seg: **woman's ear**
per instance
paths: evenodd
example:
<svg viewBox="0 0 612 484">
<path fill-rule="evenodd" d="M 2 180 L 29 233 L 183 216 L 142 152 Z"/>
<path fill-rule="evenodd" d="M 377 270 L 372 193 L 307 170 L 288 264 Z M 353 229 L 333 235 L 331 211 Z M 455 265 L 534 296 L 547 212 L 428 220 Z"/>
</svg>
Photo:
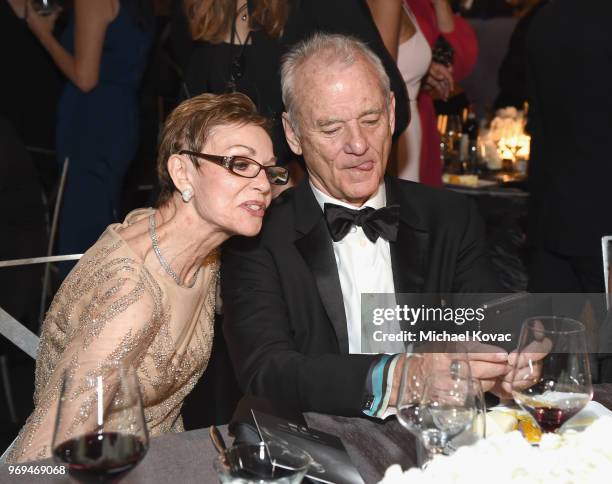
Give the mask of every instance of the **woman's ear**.
<svg viewBox="0 0 612 484">
<path fill-rule="evenodd" d="M 167 162 L 168 172 L 176 188 L 181 192 L 186 189 L 192 187 L 190 172 L 188 165 L 192 162 L 187 159 L 186 155 L 182 155 L 172 154 Z"/>
</svg>

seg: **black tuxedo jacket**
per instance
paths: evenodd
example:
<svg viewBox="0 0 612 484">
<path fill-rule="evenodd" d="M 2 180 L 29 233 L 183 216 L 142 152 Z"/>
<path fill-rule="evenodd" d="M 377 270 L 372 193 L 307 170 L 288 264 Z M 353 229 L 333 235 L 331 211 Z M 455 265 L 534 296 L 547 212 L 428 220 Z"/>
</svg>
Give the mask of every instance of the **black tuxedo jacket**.
<svg viewBox="0 0 612 484">
<path fill-rule="evenodd" d="M 287 190 L 272 204 L 258 238 L 234 238 L 223 250 L 221 281 L 224 306 L 224 333 L 240 385 L 245 392 L 272 400 L 276 406 L 350 416 L 361 415 L 366 379 L 370 366 L 379 356 L 348 354 L 347 326 L 340 283 L 331 240 L 323 214 L 306 178 L 296 188 Z M 386 177 L 387 204 L 400 204 L 400 223 L 397 241 L 390 245 L 395 292 L 493 292 L 497 286 L 486 260 L 485 238 L 476 209 L 468 199 L 458 194 Z"/>
</svg>

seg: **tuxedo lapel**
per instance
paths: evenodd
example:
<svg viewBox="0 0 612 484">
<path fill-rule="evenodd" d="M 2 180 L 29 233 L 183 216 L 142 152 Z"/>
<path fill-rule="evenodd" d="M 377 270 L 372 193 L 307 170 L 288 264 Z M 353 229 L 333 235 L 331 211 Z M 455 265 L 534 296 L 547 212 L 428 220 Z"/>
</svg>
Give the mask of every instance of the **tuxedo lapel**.
<svg viewBox="0 0 612 484">
<path fill-rule="evenodd" d="M 322 211 L 315 198 L 309 185 L 307 177 L 295 188 L 295 211 L 297 236 L 295 244 L 314 277 L 321 300 L 328 316 L 333 325 L 341 352 L 345 354 L 349 352 L 347 325 L 342 292 L 332 242 Z"/>
<path fill-rule="evenodd" d="M 390 247 L 395 293 L 414 293 L 423 291 L 426 270 L 428 262 L 429 233 L 419 227 L 419 218 L 411 208 L 411 203 L 415 202 L 410 200 L 404 188 L 400 186 L 399 182 L 387 176 L 385 182 L 387 197 L 387 205 L 399 204 L 400 208 L 400 218 L 397 241 L 390 243 Z"/>
</svg>

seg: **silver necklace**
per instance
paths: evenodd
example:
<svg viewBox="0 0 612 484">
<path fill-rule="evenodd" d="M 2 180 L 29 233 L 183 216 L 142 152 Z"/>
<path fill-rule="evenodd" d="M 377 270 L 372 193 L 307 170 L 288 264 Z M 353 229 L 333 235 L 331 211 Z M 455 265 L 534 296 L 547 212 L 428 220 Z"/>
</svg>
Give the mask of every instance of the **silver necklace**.
<svg viewBox="0 0 612 484">
<path fill-rule="evenodd" d="M 182 287 L 191 288 L 195 285 L 199 272 L 199 268 L 195 273 L 190 284 L 183 284 L 176 273 L 169 265 L 161 253 L 156 232 L 155 218 L 155 214 L 151 214 L 149 218 L 149 232 L 152 243 L 152 246 L 160 264 L 165 271 L 172 277 L 176 284 Z"/>
</svg>

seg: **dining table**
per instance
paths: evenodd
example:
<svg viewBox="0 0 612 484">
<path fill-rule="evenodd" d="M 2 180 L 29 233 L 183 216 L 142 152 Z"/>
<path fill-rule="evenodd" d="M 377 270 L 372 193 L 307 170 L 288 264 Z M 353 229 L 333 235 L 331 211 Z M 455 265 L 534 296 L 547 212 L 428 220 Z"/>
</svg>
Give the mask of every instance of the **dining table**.
<svg viewBox="0 0 612 484">
<path fill-rule="evenodd" d="M 308 427 L 338 436 L 342 441 L 352 461 L 366 484 L 378 482 L 383 476 L 386 469 L 392 464 L 398 463 L 405 469 L 416 465 L 416 441 L 413 435 L 402 427 L 394 417 L 381 422 L 373 419 L 338 416 L 310 412 L 303 414 Z M 212 464 L 218 454 L 210 439 L 208 428 L 177 433 L 167 434 L 151 439 L 149 450 L 140 464 L 120 482 L 127 484 L 168 484 L 211 484 L 219 482 Z M 47 474 L 23 473 L 19 475 L 10 472 L 7 464 L 0 466 L 0 482 L 28 483 L 33 482 L 66 483 L 70 482 L 68 474 Z M 612 384 L 594 384 L 594 400 L 612 410 Z M 57 465 L 51 459 L 26 464 L 22 466 L 40 467 Z M 229 434 L 227 424 L 218 427 L 225 441 L 230 444 L 234 438 Z"/>
</svg>

